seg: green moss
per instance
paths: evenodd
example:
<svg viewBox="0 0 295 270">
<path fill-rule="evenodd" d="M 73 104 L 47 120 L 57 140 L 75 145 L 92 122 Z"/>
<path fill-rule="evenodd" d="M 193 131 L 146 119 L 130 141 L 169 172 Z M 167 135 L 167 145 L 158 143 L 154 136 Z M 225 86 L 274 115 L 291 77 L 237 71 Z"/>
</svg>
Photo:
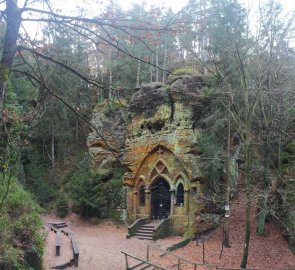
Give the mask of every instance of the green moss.
<svg viewBox="0 0 295 270">
<path fill-rule="evenodd" d="M 175 75 L 195 75 L 197 71 L 191 68 L 180 68 L 173 70 L 172 74 L 173 73 Z"/>
<path fill-rule="evenodd" d="M 192 239 L 194 235 L 193 230 L 192 224 L 191 226 L 189 226 L 187 230 L 185 232 L 183 236 L 186 238 Z"/>
<path fill-rule="evenodd" d="M 191 239 L 193 238 L 189 237 L 184 240 L 173 245 L 168 247 L 167 250 L 168 251 L 173 251 L 177 249 L 181 248 L 185 246 L 193 240 Z"/>
<path fill-rule="evenodd" d="M 1 78 L 3 78 L 4 80 L 8 80 L 10 72 L 10 70 L 7 66 L 2 64 L 0 68 L 1 76 L 0 74 Z"/>
</svg>

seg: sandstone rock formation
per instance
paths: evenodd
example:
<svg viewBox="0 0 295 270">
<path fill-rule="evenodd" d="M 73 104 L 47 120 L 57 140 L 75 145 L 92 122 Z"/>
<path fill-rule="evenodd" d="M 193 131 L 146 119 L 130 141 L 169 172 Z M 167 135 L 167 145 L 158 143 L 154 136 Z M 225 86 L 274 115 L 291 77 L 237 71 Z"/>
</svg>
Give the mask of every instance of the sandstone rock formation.
<svg viewBox="0 0 295 270">
<path fill-rule="evenodd" d="M 122 104 L 123 101 L 118 100 L 118 101 L 109 102 L 107 101 L 100 103 L 95 107 L 91 121 L 95 125 L 102 137 L 94 130 L 89 134 L 87 141 L 88 149 L 96 167 L 104 166 L 108 166 L 108 163 L 113 163 L 117 161 L 115 155 L 119 160 L 122 156 L 124 151 L 124 147 L 126 131 L 126 122 L 124 118 L 124 103 Z"/>
<path fill-rule="evenodd" d="M 205 83 L 201 77 L 184 75 L 173 79 L 167 86 L 159 82 L 144 84 L 133 94 L 127 107 L 123 107 L 117 102 L 114 110 L 109 109 L 106 102 L 97 106 L 92 120 L 106 139 L 108 145 L 94 132 L 89 135 L 88 142 L 89 149 L 95 161 L 97 166 L 101 166 L 107 162 L 114 161 L 112 150 L 116 153 L 117 157 L 122 161 L 127 169 L 123 178 L 124 184 L 128 189 L 127 196 L 127 214 L 129 219 L 133 221 L 139 218 L 159 218 L 160 214 L 154 211 L 161 211 L 162 201 L 155 196 L 163 196 L 156 190 L 159 184 L 166 183 L 169 189 L 166 195 L 165 209 L 172 222 L 172 230 L 176 233 L 183 233 L 190 225 L 195 223 L 196 214 L 200 212 L 203 207 L 203 203 L 199 196 L 203 191 L 204 176 L 201 169 L 200 156 L 198 150 L 198 143 L 201 131 L 198 127 L 198 122 L 204 112 L 204 108 L 209 102 L 201 93 Z M 145 195 L 139 192 L 143 185 Z M 182 190 L 183 194 L 179 194 Z M 159 202 L 159 206 L 155 205 Z"/>
</svg>

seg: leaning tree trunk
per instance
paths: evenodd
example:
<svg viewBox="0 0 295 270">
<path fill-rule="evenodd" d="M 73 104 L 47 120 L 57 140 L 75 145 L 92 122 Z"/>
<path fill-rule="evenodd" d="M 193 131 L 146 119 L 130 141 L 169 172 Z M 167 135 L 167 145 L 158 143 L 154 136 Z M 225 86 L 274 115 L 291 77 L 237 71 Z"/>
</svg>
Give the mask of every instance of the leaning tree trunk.
<svg viewBox="0 0 295 270">
<path fill-rule="evenodd" d="M 4 44 L 0 64 L 0 120 L 2 117 L 2 112 L 4 107 L 4 103 L 6 91 L 7 82 L 9 78 L 11 71 L 14 57 L 16 49 L 16 44 L 19 33 L 19 31 L 21 20 L 21 10 L 17 6 L 17 0 L 6 0 L 6 8 L 5 12 L 6 18 L 6 30 L 4 40 Z"/>
</svg>

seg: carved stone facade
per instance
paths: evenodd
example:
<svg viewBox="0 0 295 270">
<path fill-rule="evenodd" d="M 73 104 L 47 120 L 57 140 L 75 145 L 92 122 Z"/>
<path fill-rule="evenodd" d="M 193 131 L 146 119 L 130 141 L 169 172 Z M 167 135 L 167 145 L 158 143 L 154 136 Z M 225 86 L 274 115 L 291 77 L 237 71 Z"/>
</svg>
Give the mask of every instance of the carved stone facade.
<svg viewBox="0 0 295 270">
<path fill-rule="evenodd" d="M 172 218 L 172 227 L 176 233 L 183 233 L 187 228 L 187 226 L 195 221 L 195 214 L 201 208 L 197 201 L 195 193 L 202 188 L 198 182 L 191 182 L 189 179 L 189 175 L 182 163 L 170 150 L 161 145 L 159 145 L 150 151 L 150 152 L 143 160 L 135 176 L 130 179 L 130 174 L 125 174 L 125 185 L 129 186 L 127 200 L 128 211 L 129 216 L 133 221 L 139 218 L 159 219 L 168 217 Z M 165 214 L 162 216 L 155 212 L 154 205 L 156 203 L 160 204 L 164 202 L 161 197 L 168 195 L 163 192 L 152 197 L 153 189 L 156 193 L 157 183 L 161 180 L 166 181 L 169 188 L 168 192 L 170 197 L 170 207 L 163 211 L 169 211 L 167 217 Z M 182 190 L 178 187 L 183 186 L 183 191 L 181 195 L 176 192 Z M 140 190 L 144 186 L 144 197 L 140 191 Z M 180 198 L 182 203 L 177 203 L 176 198 Z M 183 201 L 181 198 L 183 195 Z"/>
<path fill-rule="evenodd" d="M 202 176 L 200 172 L 198 156 L 195 152 L 195 146 L 198 139 L 198 131 L 193 126 L 195 114 L 195 108 L 198 104 L 198 85 L 187 87 L 192 80 L 186 80 L 187 85 L 183 84 L 184 79 L 180 79 L 168 89 L 162 84 L 158 83 L 143 85 L 140 90 L 133 95 L 128 108 L 129 118 L 125 143 L 124 162 L 130 171 L 124 175 L 124 185 L 128 187 L 127 198 L 127 212 L 130 220 L 134 221 L 139 218 L 159 219 L 168 217 L 172 218 L 172 228 L 175 233 L 180 234 L 186 231 L 195 221 L 196 214 L 202 209 L 202 203 L 198 198 L 202 191 Z"/>
</svg>

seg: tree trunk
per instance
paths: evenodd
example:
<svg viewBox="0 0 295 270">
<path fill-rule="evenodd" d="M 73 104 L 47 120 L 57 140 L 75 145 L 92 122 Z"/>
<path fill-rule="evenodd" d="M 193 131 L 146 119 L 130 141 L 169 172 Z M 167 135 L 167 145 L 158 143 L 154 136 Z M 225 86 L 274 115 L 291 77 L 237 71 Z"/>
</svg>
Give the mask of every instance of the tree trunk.
<svg viewBox="0 0 295 270">
<path fill-rule="evenodd" d="M 7 25 L 6 26 L 6 30 L 4 39 L 4 43 L 1 61 L 0 62 L 0 118 L 2 118 L 2 112 L 4 107 L 4 103 L 6 91 L 7 81 L 8 81 L 11 70 L 16 49 L 16 44 L 19 33 L 19 31 L 21 20 L 21 12 L 17 5 L 17 0 L 6 0 L 6 8 L 5 13 Z"/>
<path fill-rule="evenodd" d="M 159 67 L 158 69 L 159 64 L 158 59 L 158 50 L 156 53 L 156 67 L 157 65 L 156 72 L 156 80 L 158 83 L 159 79 Z"/>
<path fill-rule="evenodd" d="M 110 100 L 113 96 L 112 81 L 112 70 L 110 67 L 109 80 L 109 96 L 108 94 L 109 98 Z"/>
<path fill-rule="evenodd" d="M 251 161 L 250 160 L 250 145 L 249 136 L 247 136 L 247 139 L 245 145 L 245 157 L 246 161 L 245 174 L 245 179 L 246 199 L 246 220 L 245 237 L 244 244 L 242 261 L 240 267 L 242 268 L 246 268 L 248 259 L 249 247 L 251 230 L 250 232 L 250 220 L 251 200 L 251 190 L 250 192 L 251 187 L 250 178 L 251 180 L 250 173 L 250 169 L 251 171 L 250 165 Z"/>
<path fill-rule="evenodd" d="M 163 73 L 162 80 L 163 84 L 165 81 L 165 77 L 166 63 L 167 59 L 166 61 L 167 55 L 167 47 L 165 43 L 164 48 L 164 53 L 163 66 L 163 70 L 164 68 Z"/>
<path fill-rule="evenodd" d="M 280 133 L 279 137 L 278 146 L 278 164 L 277 166 L 278 168 L 279 173 L 281 169 L 281 145 L 282 137 Z"/>
<path fill-rule="evenodd" d="M 54 124 L 52 124 L 51 135 L 51 156 L 52 172 L 52 180 L 54 180 L 55 172 L 55 129 Z"/>
<path fill-rule="evenodd" d="M 250 238 L 250 211 L 251 203 L 247 198 L 246 211 L 246 230 L 244 246 L 243 252 L 243 256 L 242 261 L 240 267 L 242 268 L 246 268 L 248 259 L 249 248 Z"/>
<path fill-rule="evenodd" d="M 140 62 L 141 64 L 140 60 L 138 60 L 137 71 L 136 86 L 136 88 L 139 88 L 140 82 Z"/>
<path fill-rule="evenodd" d="M 225 203 L 227 207 L 229 207 L 230 195 L 230 164 L 231 160 L 230 147 L 230 131 L 231 127 L 230 118 L 230 113 L 228 116 L 228 121 L 227 140 L 227 159 L 226 176 L 225 183 L 226 187 L 225 196 Z M 228 248 L 230 248 L 229 237 L 229 208 L 227 211 L 227 208 L 225 212 L 224 231 L 224 238 L 223 245 Z"/>
<path fill-rule="evenodd" d="M 259 203 L 260 207 L 259 212 L 258 224 L 257 228 L 257 232 L 259 236 L 265 236 L 265 227 L 266 211 L 268 199 L 268 195 L 270 183 L 269 163 L 269 154 L 270 150 L 268 146 L 267 138 L 265 138 L 265 141 L 263 146 L 264 154 L 264 162 L 263 166 L 264 170 L 263 175 L 263 196 Z"/>
<path fill-rule="evenodd" d="M 150 82 L 153 82 L 153 67 L 154 66 L 150 65 Z M 151 55 L 151 62 L 153 65 L 153 55 Z"/>
<path fill-rule="evenodd" d="M 75 134 L 75 138 L 77 144 L 79 140 L 79 120 L 77 117 L 76 121 Z"/>
</svg>

